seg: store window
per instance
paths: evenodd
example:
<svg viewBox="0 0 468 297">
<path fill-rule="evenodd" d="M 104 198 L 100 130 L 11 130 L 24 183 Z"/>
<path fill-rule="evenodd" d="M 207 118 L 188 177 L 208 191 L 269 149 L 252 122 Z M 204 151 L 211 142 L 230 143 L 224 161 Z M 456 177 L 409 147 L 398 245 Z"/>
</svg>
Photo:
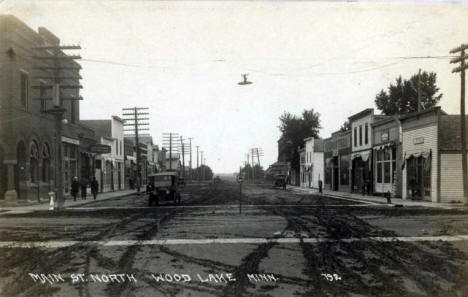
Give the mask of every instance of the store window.
<svg viewBox="0 0 468 297">
<path fill-rule="evenodd" d="M 368 136 L 369 130 L 368 123 L 365 123 L 365 144 L 368 144 Z"/>
<path fill-rule="evenodd" d="M 362 125 L 360 125 L 359 128 L 359 145 L 362 146 Z"/>
<path fill-rule="evenodd" d="M 387 147 L 377 151 L 376 169 L 376 173 L 377 183 L 392 183 L 393 179 L 394 173 L 396 166 L 395 158 L 396 152 L 395 148 L 391 147 Z"/>
<path fill-rule="evenodd" d="M 37 142 L 33 141 L 30 148 L 30 174 L 31 182 L 35 184 L 38 180 L 38 169 L 39 155 L 39 151 L 38 147 Z"/>
<path fill-rule="evenodd" d="M 357 144 L 357 127 L 354 127 L 354 145 L 356 148 Z"/>
</svg>

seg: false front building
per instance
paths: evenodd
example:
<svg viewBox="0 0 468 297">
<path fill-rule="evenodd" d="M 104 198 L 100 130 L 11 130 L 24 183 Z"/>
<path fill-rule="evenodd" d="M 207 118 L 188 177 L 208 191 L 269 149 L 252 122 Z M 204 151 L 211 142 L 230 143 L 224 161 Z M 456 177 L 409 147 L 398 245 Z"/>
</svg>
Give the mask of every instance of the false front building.
<svg viewBox="0 0 468 297">
<path fill-rule="evenodd" d="M 404 199 L 425 200 L 435 202 L 452 202 L 463 201 L 462 159 L 461 154 L 460 115 L 448 115 L 438 107 L 426 110 L 406 115 L 401 117 L 403 137 L 402 149 L 404 161 L 402 176 L 402 195 Z"/>
</svg>

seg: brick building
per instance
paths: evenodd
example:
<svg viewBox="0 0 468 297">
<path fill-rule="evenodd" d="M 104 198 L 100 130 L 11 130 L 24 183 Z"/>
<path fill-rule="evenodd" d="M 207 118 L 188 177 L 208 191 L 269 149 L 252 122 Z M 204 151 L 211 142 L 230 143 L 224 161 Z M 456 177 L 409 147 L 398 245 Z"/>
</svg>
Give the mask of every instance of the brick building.
<svg viewBox="0 0 468 297">
<path fill-rule="evenodd" d="M 37 55 L 52 55 L 47 51 L 36 52 L 33 47 L 59 44 L 59 39 L 45 28 L 40 27 L 37 32 L 12 15 L 0 15 L 0 174 L 0 198 L 15 201 L 16 199 L 27 200 L 47 197 L 47 193 L 55 187 L 56 160 L 55 149 L 55 121 L 53 116 L 42 112 L 50 107 L 50 101 L 33 99 L 37 97 L 51 96 L 50 91 L 34 88 L 42 84 L 50 84 L 52 80 L 35 78 L 41 73 L 33 67 L 40 66 L 51 66 L 50 62 L 39 62 L 30 57 Z M 75 176 L 82 178 L 89 178 L 92 170 L 92 157 L 87 151 L 88 146 L 95 143 L 94 133 L 91 129 L 81 126 L 79 122 L 79 101 L 64 101 L 62 107 L 66 110 L 64 117 L 68 123 L 64 123 L 61 137 L 63 157 L 63 164 L 64 192 L 68 192 L 71 179 Z M 78 76 L 80 65 L 75 62 L 69 62 L 74 69 L 62 73 L 71 76 Z M 79 90 L 73 89 L 62 92 L 64 96 L 79 96 Z M 64 80 L 64 83 L 78 84 L 78 79 Z"/>
</svg>

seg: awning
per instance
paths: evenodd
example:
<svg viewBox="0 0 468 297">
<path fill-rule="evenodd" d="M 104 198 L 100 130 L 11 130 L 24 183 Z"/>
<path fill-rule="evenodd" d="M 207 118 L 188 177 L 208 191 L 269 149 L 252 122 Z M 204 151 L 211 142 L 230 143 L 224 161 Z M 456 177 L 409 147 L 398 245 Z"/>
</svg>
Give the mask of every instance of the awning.
<svg viewBox="0 0 468 297">
<path fill-rule="evenodd" d="M 376 146 L 372 149 L 376 150 L 380 150 L 385 149 L 385 148 L 394 146 L 395 144 L 391 142 L 392 143 L 388 143 L 378 146 Z"/>
<path fill-rule="evenodd" d="M 364 162 L 368 161 L 370 154 L 370 150 L 361 152 L 355 153 L 353 153 L 351 158 L 352 160 L 356 158 L 361 157 L 361 158 Z"/>
<path fill-rule="evenodd" d="M 432 150 L 428 150 L 430 151 L 424 151 L 416 152 L 408 154 L 405 151 L 405 159 L 409 159 L 409 158 L 413 157 L 417 158 L 421 156 L 426 159 L 430 157 L 432 152 Z"/>
</svg>

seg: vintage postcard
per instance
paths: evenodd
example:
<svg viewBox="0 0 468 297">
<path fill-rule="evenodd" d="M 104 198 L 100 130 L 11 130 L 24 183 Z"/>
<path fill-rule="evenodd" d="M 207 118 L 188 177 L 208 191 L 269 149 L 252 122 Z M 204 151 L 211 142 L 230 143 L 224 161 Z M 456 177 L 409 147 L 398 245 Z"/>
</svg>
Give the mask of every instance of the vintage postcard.
<svg viewBox="0 0 468 297">
<path fill-rule="evenodd" d="M 0 297 L 40 296 L 247 297 L 428 297 L 468 297 L 468 193 L 465 100 L 465 72 L 468 68 L 468 2 L 455 1 L 136 1 L 0 0 Z"/>
</svg>

